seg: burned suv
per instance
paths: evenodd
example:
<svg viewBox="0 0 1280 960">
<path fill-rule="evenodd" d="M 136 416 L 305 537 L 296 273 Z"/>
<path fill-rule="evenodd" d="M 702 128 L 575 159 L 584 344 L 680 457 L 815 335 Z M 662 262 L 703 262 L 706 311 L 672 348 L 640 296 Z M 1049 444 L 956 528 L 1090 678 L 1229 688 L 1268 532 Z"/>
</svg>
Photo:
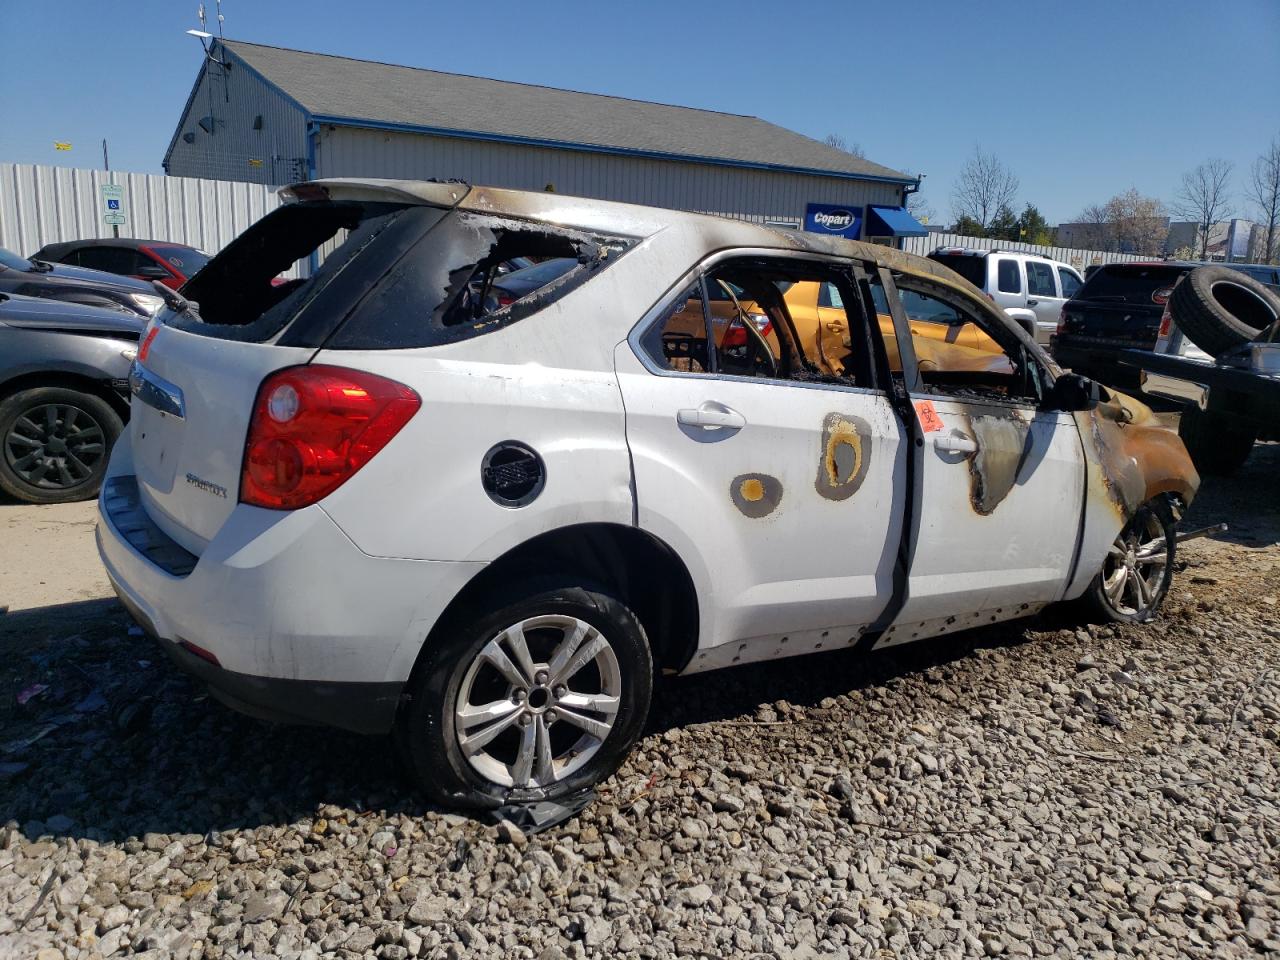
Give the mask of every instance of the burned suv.
<svg viewBox="0 0 1280 960">
<path fill-rule="evenodd" d="M 289 200 L 221 252 L 149 326 L 132 373 L 134 414 L 100 497 L 100 554 L 123 603 L 179 664 L 231 705 L 259 714 L 395 735 L 422 788 L 440 803 L 477 806 L 566 799 L 612 774 L 641 734 L 656 677 L 840 648 L 863 652 L 1031 614 L 1054 602 L 1084 596 L 1101 617 L 1132 622 L 1153 617 L 1173 577 L 1174 522 L 1199 485 L 1180 441 L 1138 403 L 1062 372 L 1019 327 L 950 269 L 891 249 L 659 209 L 455 184 L 332 180 L 294 186 Z M 568 271 L 504 304 L 489 293 L 501 264 L 516 256 L 572 259 Z M 976 328 L 963 344 L 913 334 L 904 301 Z M 336 237 L 344 240 L 310 278 L 273 288 L 270 278 Z M 787 294 L 802 283 L 813 309 Z"/>
</svg>

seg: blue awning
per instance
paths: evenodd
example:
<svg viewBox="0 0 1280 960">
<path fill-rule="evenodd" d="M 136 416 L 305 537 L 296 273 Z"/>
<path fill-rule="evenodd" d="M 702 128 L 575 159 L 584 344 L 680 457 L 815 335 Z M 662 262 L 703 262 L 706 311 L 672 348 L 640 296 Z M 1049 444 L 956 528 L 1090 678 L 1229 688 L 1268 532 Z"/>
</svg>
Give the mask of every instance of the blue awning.
<svg viewBox="0 0 1280 960">
<path fill-rule="evenodd" d="M 863 237 L 922 237 L 928 235 L 928 231 L 903 207 L 894 207 L 869 205 L 866 209 L 868 214 Z"/>
</svg>

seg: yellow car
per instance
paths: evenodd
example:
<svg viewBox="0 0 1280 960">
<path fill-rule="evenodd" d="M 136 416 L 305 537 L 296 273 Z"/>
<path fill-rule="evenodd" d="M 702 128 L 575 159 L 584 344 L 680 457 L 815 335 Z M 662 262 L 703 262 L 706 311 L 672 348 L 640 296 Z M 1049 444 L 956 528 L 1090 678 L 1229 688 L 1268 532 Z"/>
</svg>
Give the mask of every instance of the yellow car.
<svg viewBox="0 0 1280 960">
<path fill-rule="evenodd" d="M 1008 364 L 999 345 L 974 324 L 953 313 L 947 317 L 936 312 L 940 304 L 903 291 L 901 298 L 906 311 L 918 363 L 922 369 L 938 368 L 981 371 Z M 811 281 L 791 284 L 784 292 L 784 300 L 797 333 L 807 355 L 820 357 L 829 373 L 839 374 L 850 351 L 850 344 L 845 311 L 838 292 L 832 284 Z M 877 317 L 887 350 L 891 369 L 901 370 L 891 316 L 883 305 L 877 304 Z"/>
</svg>

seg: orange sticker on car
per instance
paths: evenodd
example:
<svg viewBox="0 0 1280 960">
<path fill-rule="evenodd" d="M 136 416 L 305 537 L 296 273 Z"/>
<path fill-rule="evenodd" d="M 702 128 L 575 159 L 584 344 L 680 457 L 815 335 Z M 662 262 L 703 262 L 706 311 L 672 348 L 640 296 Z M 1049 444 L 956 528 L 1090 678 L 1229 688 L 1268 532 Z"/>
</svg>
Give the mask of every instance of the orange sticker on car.
<svg viewBox="0 0 1280 960">
<path fill-rule="evenodd" d="M 944 425 L 931 400 L 915 400 L 914 405 L 923 434 L 943 429 Z"/>
</svg>

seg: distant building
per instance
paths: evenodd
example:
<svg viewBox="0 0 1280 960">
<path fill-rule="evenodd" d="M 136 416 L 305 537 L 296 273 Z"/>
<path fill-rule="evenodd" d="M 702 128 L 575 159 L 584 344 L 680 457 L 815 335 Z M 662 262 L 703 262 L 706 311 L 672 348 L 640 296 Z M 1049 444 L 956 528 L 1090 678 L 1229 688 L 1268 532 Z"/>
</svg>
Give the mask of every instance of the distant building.
<svg viewBox="0 0 1280 960">
<path fill-rule="evenodd" d="M 328 177 L 444 179 L 637 203 L 797 227 L 811 220 L 828 232 L 867 239 L 919 235 L 925 230 L 904 211 L 907 194 L 918 188 L 919 178 L 861 158 L 758 118 L 217 39 L 199 72 L 162 163 L 170 175 L 273 184 Z"/>
<path fill-rule="evenodd" d="M 1264 258 L 1261 251 L 1265 241 L 1265 231 L 1252 221 L 1238 218 L 1214 223 L 1209 230 L 1207 259 L 1214 260 L 1250 261 Z M 1058 244 L 1064 247 L 1126 253 L 1138 253 L 1133 244 L 1117 237 L 1113 224 L 1076 222 L 1060 224 L 1057 229 Z M 1160 253 L 1164 257 L 1180 256 L 1199 260 L 1203 234 L 1198 223 L 1190 221 L 1174 221 L 1166 218 L 1163 222 L 1167 229 L 1166 238 Z"/>
</svg>

